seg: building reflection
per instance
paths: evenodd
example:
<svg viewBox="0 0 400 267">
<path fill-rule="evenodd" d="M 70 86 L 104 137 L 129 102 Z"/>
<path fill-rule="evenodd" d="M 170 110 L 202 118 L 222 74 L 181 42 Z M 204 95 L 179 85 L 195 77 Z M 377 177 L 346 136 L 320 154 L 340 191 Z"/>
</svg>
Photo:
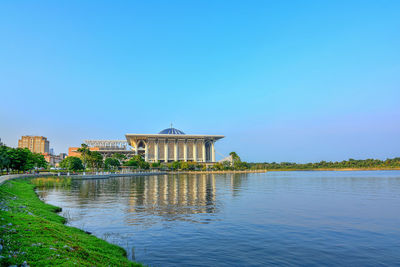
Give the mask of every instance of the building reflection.
<svg viewBox="0 0 400 267">
<path fill-rule="evenodd" d="M 247 186 L 247 174 L 184 174 L 174 175 L 163 175 L 128 177 L 89 180 L 72 180 L 71 188 L 51 188 L 52 194 L 66 192 L 67 197 L 62 200 L 67 200 L 80 210 L 74 216 L 75 220 L 85 215 L 85 210 L 99 208 L 108 211 L 113 210 L 116 217 L 123 216 L 126 223 L 145 226 L 153 225 L 165 221 L 189 221 L 199 223 L 208 223 L 214 220 L 215 214 L 223 208 L 223 204 L 227 198 L 239 196 L 242 189 Z M 41 197 L 47 199 L 47 189 L 42 192 L 38 192 Z M 221 189 L 217 199 L 217 187 Z"/>
<path fill-rule="evenodd" d="M 213 213 L 217 211 L 216 198 L 216 192 L 215 175 L 210 174 L 194 175 L 181 175 L 170 175 L 143 177 L 137 179 L 131 186 L 131 194 L 129 197 L 129 213 L 144 213 L 147 215 L 152 215 L 161 216 L 168 220 L 185 219 L 185 215 L 190 215 L 204 213 Z M 130 218 L 134 221 L 138 218 Z"/>
</svg>

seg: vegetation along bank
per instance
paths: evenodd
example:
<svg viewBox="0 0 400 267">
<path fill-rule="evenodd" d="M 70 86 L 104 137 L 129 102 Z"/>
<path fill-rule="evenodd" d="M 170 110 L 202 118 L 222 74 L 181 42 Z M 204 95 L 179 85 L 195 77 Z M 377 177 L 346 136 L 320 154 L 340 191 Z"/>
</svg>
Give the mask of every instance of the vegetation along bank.
<svg viewBox="0 0 400 267">
<path fill-rule="evenodd" d="M 42 202 L 34 192 L 35 186 L 56 185 L 68 186 L 71 181 L 66 178 L 42 178 L 36 179 L 24 178 L 8 181 L 0 186 L 0 266 L 14 265 L 21 266 L 53 266 L 57 265 L 66 266 L 143 266 L 127 260 L 125 250 L 76 228 L 65 225 L 66 219 L 56 213 L 62 209 Z"/>
</svg>

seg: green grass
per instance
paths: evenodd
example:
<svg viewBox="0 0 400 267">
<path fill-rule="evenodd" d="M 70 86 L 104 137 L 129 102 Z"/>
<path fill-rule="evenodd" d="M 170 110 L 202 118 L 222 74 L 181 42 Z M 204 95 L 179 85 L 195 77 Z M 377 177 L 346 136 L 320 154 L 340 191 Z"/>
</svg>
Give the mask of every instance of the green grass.
<svg viewBox="0 0 400 267">
<path fill-rule="evenodd" d="M 35 185 L 38 188 L 46 188 L 65 187 L 70 187 L 72 179 L 68 177 L 59 177 L 53 176 L 55 177 L 50 177 L 36 178 L 31 180 L 31 183 Z"/>
<path fill-rule="evenodd" d="M 2 247 L 0 250 L 0 266 L 16 265 L 20 265 L 25 262 L 31 266 L 52 266 L 56 265 L 67 266 L 143 266 L 127 260 L 125 250 L 115 245 L 110 244 L 105 241 L 94 236 L 90 235 L 79 229 L 64 225 L 66 219 L 56 214 L 61 208 L 46 204 L 40 200 L 34 191 L 35 185 L 31 183 L 29 179 L 11 180 L 0 186 L 0 243 Z"/>
</svg>

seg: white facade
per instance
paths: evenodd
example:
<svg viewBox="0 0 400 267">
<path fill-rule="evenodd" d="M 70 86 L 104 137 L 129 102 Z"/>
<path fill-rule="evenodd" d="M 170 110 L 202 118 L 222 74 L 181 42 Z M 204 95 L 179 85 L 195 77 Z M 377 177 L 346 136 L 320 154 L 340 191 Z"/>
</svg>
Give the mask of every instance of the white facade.
<svg viewBox="0 0 400 267">
<path fill-rule="evenodd" d="M 136 154 L 144 155 L 145 161 L 150 162 L 158 162 L 189 161 L 196 162 L 211 163 L 216 162 L 215 157 L 215 142 L 225 136 L 219 135 L 187 135 L 176 129 L 170 128 L 162 131 L 158 134 L 126 134 L 126 138 L 130 146 L 134 149 Z"/>
</svg>

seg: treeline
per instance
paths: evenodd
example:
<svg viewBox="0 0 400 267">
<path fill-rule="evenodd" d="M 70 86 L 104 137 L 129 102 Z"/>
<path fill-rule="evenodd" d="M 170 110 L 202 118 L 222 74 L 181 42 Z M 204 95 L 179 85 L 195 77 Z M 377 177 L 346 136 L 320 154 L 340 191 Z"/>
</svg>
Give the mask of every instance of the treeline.
<svg viewBox="0 0 400 267">
<path fill-rule="evenodd" d="M 152 163 L 145 162 L 142 156 L 136 155 L 128 159 L 125 155 L 117 153 L 106 159 L 97 151 L 91 151 L 86 144 L 82 144 L 78 151 L 82 155 L 78 157 L 69 156 L 60 163 L 61 168 L 72 171 L 93 170 L 104 170 L 113 171 L 118 170 L 123 166 L 132 168 L 145 170 L 149 169 L 170 170 L 254 170 L 262 169 L 269 170 L 307 170 L 330 169 L 357 169 L 380 168 L 385 169 L 400 168 L 400 157 L 385 160 L 371 159 L 359 160 L 351 159 L 338 162 L 326 161 L 322 161 L 315 163 L 307 163 L 301 164 L 297 163 L 285 162 L 278 163 L 274 162 L 270 163 L 248 163 L 241 160 L 237 153 L 233 152 L 230 153 L 230 161 L 219 162 L 207 168 L 205 164 L 194 162 L 187 162 L 179 161 L 177 162 L 163 163 L 158 162 Z M 29 149 L 17 148 L 12 148 L 5 146 L 0 146 L 0 171 L 15 172 L 25 172 L 33 169 L 42 168 L 47 168 L 48 165 L 43 155 L 31 152 Z"/>
<path fill-rule="evenodd" d="M 12 172 L 25 172 L 37 168 L 47 168 L 47 163 L 43 155 L 36 153 L 32 153 L 29 149 L 25 148 L 13 148 L 5 146 L 0 146 L 0 172 L 5 170 L 7 173 Z"/>
<path fill-rule="evenodd" d="M 149 163 L 144 160 L 142 156 L 138 155 L 133 156 L 132 158 L 128 159 L 123 155 L 118 153 L 113 154 L 112 157 L 107 158 L 103 160 L 102 154 L 93 157 L 93 154 L 97 154 L 99 152 L 92 152 L 86 157 L 83 156 L 79 157 L 68 157 L 60 163 L 60 167 L 72 171 L 78 171 L 90 169 L 91 170 L 101 170 L 114 171 L 119 169 L 123 166 L 133 169 L 146 170 L 150 169 L 169 170 L 197 170 L 204 169 L 205 166 L 197 163 L 191 162 L 177 162 L 163 163 L 157 162 L 153 163 Z"/>
<path fill-rule="evenodd" d="M 322 161 L 315 163 L 303 163 L 305 164 L 287 162 L 275 163 L 277 162 L 267 163 L 250 163 L 242 161 L 236 152 L 230 152 L 231 161 L 217 162 L 212 166 L 207 167 L 203 163 L 177 161 L 179 162 L 162 163 L 158 162 L 152 163 L 145 162 L 142 156 L 136 155 L 128 160 L 124 155 L 116 153 L 110 158 L 103 159 L 102 155 L 98 152 L 94 151 L 90 151 L 86 145 L 82 143 L 82 147 L 77 151 L 81 152 L 81 158 L 73 157 L 67 157 L 59 166 L 69 170 L 83 170 L 89 168 L 93 170 L 97 169 L 110 170 L 118 170 L 122 166 L 145 170 L 149 169 L 170 170 L 233 170 L 307 170 L 330 169 L 357 169 L 380 168 L 385 169 L 400 168 L 400 157 L 396 158 L 383 160 L 373 159 L 359 160 L 351 159 L 338 162 Z"/>
<path fill-rule="evenodd" d="M 60 167 L 72 171 L 77 171 L 89 169 L 94 170 L 117 170 L 127 158 L 123 154 L 115 153 L 112 157 L 104 159 L 101 153 L 94 151 L 90 151 L 89 147 L 85 144 L 82 144 L 80 148 L 77 151 L 81 153 L 80 157 L 69 156 L 60 162 Z"/>
<path fill-rule="evenodd" d="M 305 163 L 303 164 L 287 162 L 275 163 L 277 162 L 267 163 L 249 163 L 250 169 L 259 169 L 282 170 L 302 170 L 325 169 L 357 169 L 380 168 L 384 169 L 387 168 L 400 168 L 400 157 L 395 157 L 397 158 L 382 160 L 376 159 L 372 159 L 358 160 L 352 159 L 341 161 L 334 161 L 336 162 L 328 161 L 322 161 L 314 163 Z"/>
<path fill-rule="evenodd" d="M 111 157 L 104 159 L 101 153 L 97 151 L 91 151 L 86 144 L 82 144 L 80 148 L 76 151 L 80 152 L 80 157 L 69 156 L 60 162 L 60 167 L 72 171 L 77 171 L 90 169 L 91 170 L 103 170 L 114 171 L 120 169 L 121 166 L 129 166 L 133 168 L 142 169 L 150 169 L 150 164 L 144 161 L 144 160 L 141 156 L 137 155 L 129 159 L 124 155 L 119 153 L 114 153 Z"/>
<path fill-rule="evenodd" d="M 212 167 L 213 170 L 246 170 L 251 169 L 251 165 L 248 163 L 241 160 L 241 159 L 236 152 L 232 152 L 229 154 L 231 158 L 231 161 L 227 161 L 215 163 Z"/>
<path fill-rule="evenodd" d="M 128 159 L 125 155 L 118 153 L 113 154 L 111 157 L 104 159 L 100 152 L 94 151 L 90 151 L 89 147 L 85 144 L 82 144 L 80 148 L 76 151 L 80 152 L 80 157 L 69 156 L 60 163 L 61 168 L 71 171 L 94 170 L 101 170 L 114 171 L 119 170 L 122 166 L 129 167 L 133 169 L 148 170 L 148 169 L 169 170 L 181 170 L 185 171 L 188 170 L 192 171 L 199 170 L 240 170 L 249 169 L 250 165 L 246 162 L 242 162 L 239 156 L 235 152 L 231 152 L 232 162 L 217 163 L 213 166 L 208 167 L 204 164 L 195 162 L 189 162 L 179 161 L 167 163 L 159 162 L 150 163 L 146 162 L 142 156 L 136 155 Z"/>
</svg>

